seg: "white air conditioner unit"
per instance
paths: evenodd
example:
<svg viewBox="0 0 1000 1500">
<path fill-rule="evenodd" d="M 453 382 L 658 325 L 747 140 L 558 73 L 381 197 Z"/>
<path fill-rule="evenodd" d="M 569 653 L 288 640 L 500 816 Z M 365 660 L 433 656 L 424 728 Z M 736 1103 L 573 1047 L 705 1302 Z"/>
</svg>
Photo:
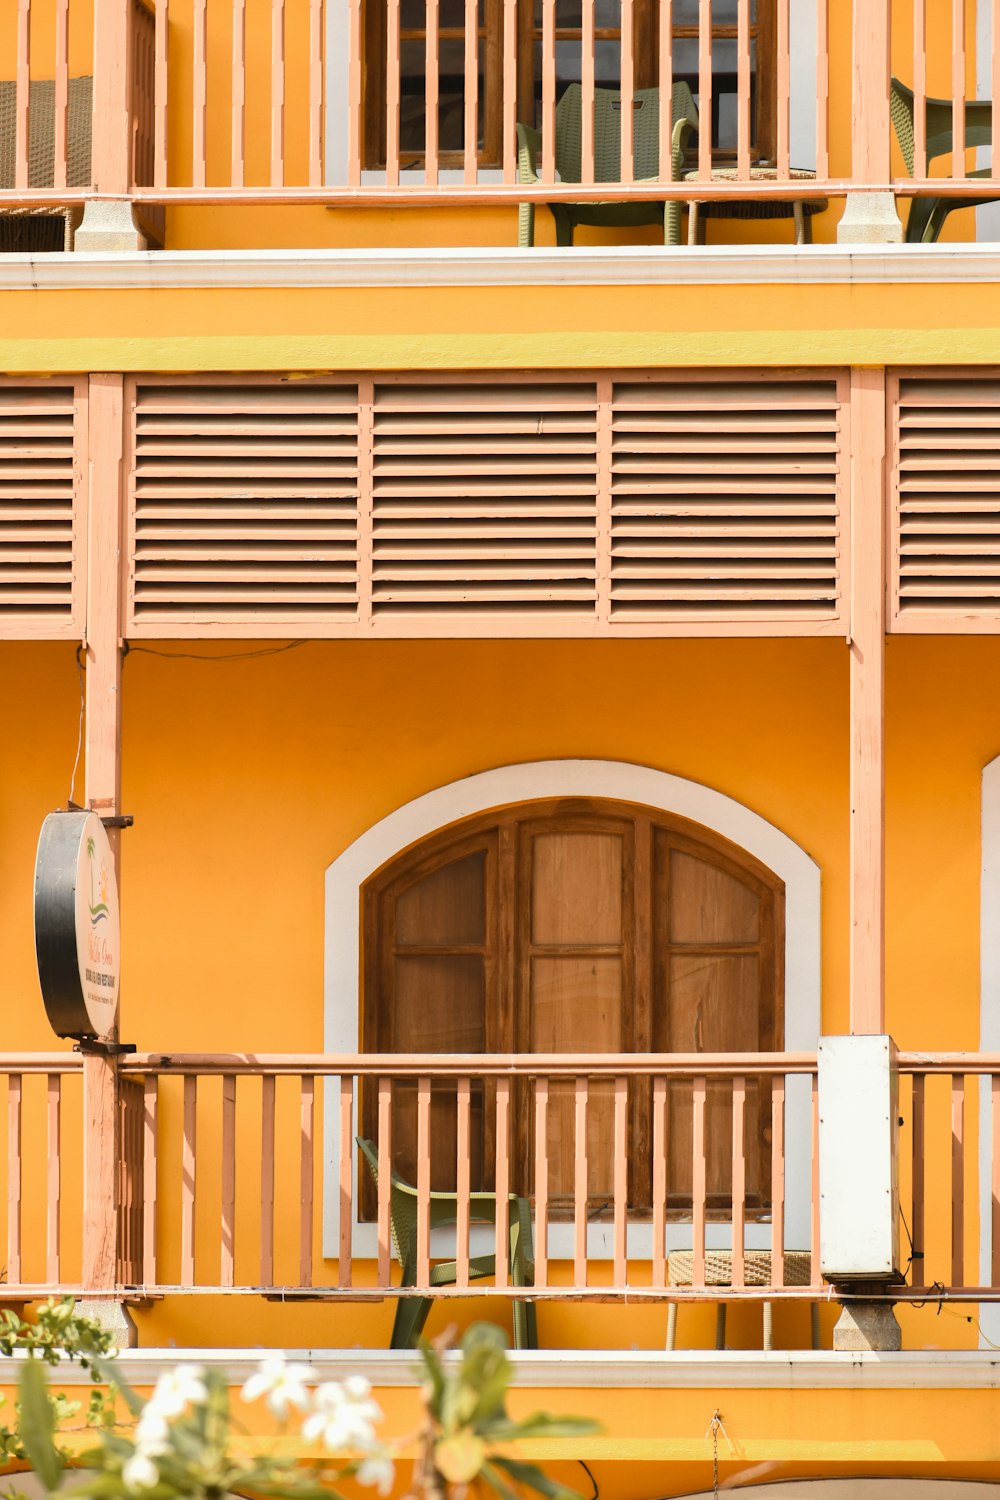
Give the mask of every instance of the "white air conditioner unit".
<svg viewBox="0 0 1000 1500">
<path fill-rule="evenodd" d="M 897 1048 L 887 1035 L 826 1036 L 819 1041 L 818 1065 L 820 1180 L 820 1261 L 822 1276 L 832 1282 L 899 1280 L 898 1125 L 899 1121 Z"/>
</svg>

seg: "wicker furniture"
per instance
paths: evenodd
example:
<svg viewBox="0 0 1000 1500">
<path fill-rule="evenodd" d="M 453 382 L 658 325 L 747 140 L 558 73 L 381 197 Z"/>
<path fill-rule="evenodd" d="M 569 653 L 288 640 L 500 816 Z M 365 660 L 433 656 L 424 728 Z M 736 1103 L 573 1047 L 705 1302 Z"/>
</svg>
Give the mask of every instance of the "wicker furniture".
<svg viewBox="0 0 1000 1500">
<path fill-rule="evenodd" d="M 558 246 L 571 246 L 576 224 L 626 226 L 663 222 L 664 244 L 680 244 L 681 203 L 637 202 L 549 203 L 555 221 Z M 594 99 L 594 172 L 597 183 L 621 182 L 621 92 L 597 87 Z M 575 83 L 566 88 L 555 109 L 555 167 L 562 183 L 580 183 L 582 178 L 582 87 Z M 659 89 L 636 90 L 633 105 L 633 143 L 634 181 L 659 180 Z M 698 128 L 698 115 L 690 89 L 685 83 L 674 83 L 672 93 L 671 180 L 679 179 L 685 146 L 690 133 Z M 518 123 L 518 182 L 524 185 L 536 184 L 543 137 L 533 127 Z M 534 244 L 534 204 L 520 205 L 518 246 L 525 247 Z"/>
<path fill-rule="evenodd" d="M 74 234 L 83 216 L 80 207 L 25 208 L 0 206 L 0 253 L 73 250 Z M 55 127 L 55 83 L 51 80 L 33 80 L 29 92 L 29 188 L 54 186 Z M 90 187 L 93 77 L 83 76 L 69 79 L 67 133 L 67 188 Z M 16 83 L 11 80 L 0 80 L 0 191 L 15 188 L 16 116 Z"/>
<path fill-rule="evenodd" d="M 905 235 L 906 242 L 929 243 L 937 240 L 948 214 L 958 209 L 975 207 L 996 200 L 982 197 L 944 198 L 927 195 L 912 199 Z M 914 93 L 894 77 L 891 81 L 890 105 L 893 128 L 909 175 L 914 176 L 915 158 Z M 950 154 L 953 149 L 952 100 L 925 98 L 925 108 L 927 165 L 936 157 Z M 992 101 L 965 101 L 965 147 L 973 147 L 992 144 Z M 991 178 L 991 169 L 987 167 L 967 174 L 970 178 Z"/>
<path fill-rule="evenodd" d="M 775 199 L 741 198 L 737 195 L 723 200 L 694 200 L 689 204 L 688 245 L 705 244 L 705 220 L 709 218 L 768 220 L 791 218 L 794 222 L 795 244 L 811 243 L 811 217 L 827 208 L 828 200 L 824 198 L 783 200 Z M 755 165 L 750 170 L 751 180 L 776 180 L 777 172 L 775 166 Z M 735 182 L 738 177 L 737 168 L 715 168 L 710 175 L 713 182 Z M 789 175 L 794 180 L 815 180 L 815 172 L 803 169 L 792 169 Z M 697 170 L 685 173 L 685 182 L 700 179 Z"/>
<path fill-rule="evenodd" d="M 705 1250 L 705 1284 L 709 1286 L 732 1287 L 732 1252 L 728 1250 Z M 771 1252 L 767 1250 L 744 1250 L 744 1282 L 747 1287 L 771 1285 Z M 809 1286 L 811 1282 L 811 1256 L 809 1252 L 786 1250 L 784 1254 L 784 1284 L 790 1286 Z M 693 1284 L 693 1253 L 689 1251 L 673 1251 L 668 1256 L 668 1286 L 689 1286 Z M 773 1350 L 773 1304 L 765 1301 L 763 1311 L 763 1349 Z M 673 1350 L 676 1345 L 678 1303 L 672 1302 L 668 1305 L 667 1350 Z M 716 1349 L 725 1348 L 726 1304 L 721 1302 L 717 1306 Z M 812 1348 L 819 1349 L 819 1327 L 818 1302 L 810 1303 Z"/>
<path fill-rule="evenodd" d="M 401 1286 L 416 1285 L 417 1241 L 417 1193 L 414 1187 L 393 1173 L 391 1178 L 390 1221 L 393 1246 L 402 1269 Z M 530 1285 L 534 1272 L 530 1206 L 527 1200 L 511 1193 L 508 1198 L 509 1251 L 512 1282 L 516 1285 Z M 398 1300 L 390 1346 L 394 1349 L 414 1349 L 434 1299 L 426 1297 L 411 1297 Z M 516 1348 L 537 1348 L 536 1310 L 533 1301 L 514 1301 L 514 1342 Z M 457 1218 L 457 1194 L 435 1191 L 430 1194 L 430 1228 L 454 1226 Z M 470 1221 L 496 1224 L 496 1194 L 491 1192 L 474 1192 L 470 1194 Z M 456 1282 L 456 1262 L 451 1260 L 431 1266 L 430 1286 L 450 1285 Z M 495 1274 L 495 1255 L 470 1257 L 470 1279 L 481 1279 Z M 378 1175 L 378 1154 L 374 1143 L 360 1136 L 356 1141 L 377 1185 Z"/>
</svg>

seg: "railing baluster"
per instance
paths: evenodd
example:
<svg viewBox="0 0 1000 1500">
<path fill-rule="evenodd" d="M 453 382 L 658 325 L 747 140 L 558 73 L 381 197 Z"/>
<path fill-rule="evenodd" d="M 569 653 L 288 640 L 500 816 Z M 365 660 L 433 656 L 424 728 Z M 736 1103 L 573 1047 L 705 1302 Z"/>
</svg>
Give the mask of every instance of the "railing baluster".
<svg viewBox="0 0 1000 1500">
<path fill-rule="evenodd" d="M 361 0 L 348 0 L 348 48 L 349 52 L 348 73 L 348 185 L 360 186 L 362 165 L 362 143 L 364 136 L 364 125 L 362 101 L 362 49 Z M 389 71 L 387 68 L 386 81 L 387 103 L 388 108 Z M 398 0 L 397 1 L 396 19 L 398 39 Z M 391 2 L 386 15 L 392 15 L 392 6 Z M 398 91 L 398 58 L 396 77 Z"/>
<path fill-rule="evenodd" d="M 667 1082 L 665 1077 L 659 1076 L 653 1080 L 653 1149 L 652 1191 L 653 1195 L 653 1234 L 652 1285 L 663 1288 L 666 1284 L 666 1262 L 665 1239 L 667 1199 Z"/>
<path fill-rule="evenodd" d="M 913 175 L 918 178 L 925 178 L 927 174 L 926 131 L 926 98 L 927 92 L 926 71 L 927 63 L 926 40 L 926 0 L 913 0 L 914 52 L 913 58 L 914 124 L 914 162 Z"/>
<path fill-rule="evenodd" d="M 456 1132 L 456 1284 L 462 1286 L 469 1285 L 469 1245 L 471 1174 L 471 1086 L 469 1077 L 457 1080 L 456 1093 L 457 1114 Z"/>
<path fill-rule="evenodd" d="M 750 179 L 751 88 L 750 23 L 750 0 L 738 0 L 737 37 L 737 174 L 740 179 Z M 819 42 L 818 53 L 822 54 L 822 42 Z"/>
<path fill-rule="evenodd" d="M 56 38 L 54 97 L 54 173 L 53 184 L 56 189 L 66 189 L 68 180 L 68 112 L 69 78 L 68 48 L 69 42 L 69 0 L 56 0 Z"/>
<path fill-rule="evenodd" d="M 21 1243 L 22 1107 L 22 1074 L 12 1072 L 8 1077 L 8 1231 L 7 1284 L 15 1285 L 21 1282 Z"/>
<path fill-rule="evenodd" d="M 504 183 L 510 185 L 517 180 L 517 141 L 516 134 L 517 112 L 517 26 L 518 0 L 503 0 L 503 47 L 502 150 Z"/>
<path fill-rule="evenodd" d="M 624 1287 L 627 1283 L 628 1174 L 628 1076 L 617 1076 L 614 1082 L 614 1168 L 613 1172 L 614 1220 L 614 1275 L 616 1287 Z"/>
<path fill-rule="evenodd" d="M 222 1153 L 221 1210 L 220 1285 L 230 1286 L 234 1285 L 235 1265 L 236 1144 L 236 1075 L 228 1074 L 222 1078 Z"/>
<path fill-rule="evenodd" d="M 776 0 L 776 53 L 777 133 L 776 170 L 778 179 L 788 179 L 790 167 L 790 45 L 789 0 Z"/>
<path fill-rule="evenodd" d="M 155 188 L 162 189 L 168 185 L 168 137 L 167 132 L 169 23 L 169 0 L 157 0 L 155 9 L 154 60 L 154 162 L 153 181 Z"/>
<path fill-rule="evenodd" d="M 706 1222 L 707 1172 L 705 1126 L 707 1087 L 706 1077 L 700 1076 L 693 1079 L 692 1164 L 692 1285 L 696 1290 L 705 1286 L 706 1266 L 705 1254 L 706 1242 L 705 1228 Z"/>
<path fill-rule="evenodd" d="M 377 1092 L 378 1127 L 377 1148 L 378 1152 L 377 1221 L 378 1255 L 378 1283 L 380 1287 L 389 1287 L 391 1283 L 391 1253 L 392 1249 L 391 1230 L 392 1108 L 392 1079 L 380 1076 Z"/>
<path fill-rule="evenodd" d="M 464 181 L 473 186 L 478 180 L 478 52 L 479 39 L 478 14 L 478 0 L 465 0 L 464 71 Z"/>
<path fill-rule="evenodd" d="M 416 1277 L 418 1286 L 425 1288 L 429 1285 L 430 1262 L 431 1122 L 431 1078 L 422 1076 L 418 1081 L 417 1096 L 417 1222 Z"/>
<path fill-rule="evenodd" d="M 194 0 L 193 29 L 193 75 L 192 84 L 193 106 L 192 149 L 192 182 L 195 187 L 205 187 L 207 173 L 207 0 Z"/>
<path fill-rule="evenodd" d="M 589 1082 L 587 1076 L 578 1076 L 575 1086 L 574 1137 L 574 1283 L 579 1289 L 587 1285 L 588 1164 L 587 1128 Z"/>
<path fill-rule="evenodd" d="M 310 60 L 309 105 L 309 186 L 322 187 L 323 72 L 323 0 L 310 0 L 309 50 Z"/>
<path fill-rule="evenodd" d="M 261 1176 L 260 1249 L 260 1285 L 268 1287 L 274 1284 L 274 1197 L 275 1175 L 275 1095 L 276 1081 L 274 1075 L 265 1075 L 262 1079 Z"/>
<path fill-rule="evenodd" d="M 61 1177 L 61 1132 L 62 1076 L 58 1074 L 49 1074 L 47 1081 L 47 1141 L 48 1159 L 47 1182 L 46 1248 L 46 1279 L 52 1287 L 58 1285 L 60 1278 Z"/>
<path fill-rule="evenodd" d="M 951 1282 L 954 1287 L 961 1287 L 964 1282 L 964 1074 L 953 1074 L 952 1079 L 952 1182 L 951 1233 Z"/>
<path fill-rule="evenodd" d="M 911 1102 L 912 1122 L 912 1189 L 912 1249 L 911 1286 L 925 1285 L 926 1262 L 924 1250 L 924 1145 L 925 1123 L 925 1075 L 915 1073 L 912 1078 L 912 1098 Z"/>
<path fill-rule="evenodd" d="M 595 176 L 595 124 L 594 113 L 596 80 L 595 73 L 595 0 L 582 0 L 581 63 L 581 183 L 593 183 Z"/>
<path fill-rule="evenodd" d="M 495 1255 L 496 1259 L 495 1281 L 497 1286 L 505 1286 L 508 1281 L 509 1266 L 510 1164 L 510 1082 L 508 1078 L 499 1078 L 496 1085 L 495 1117 L 496 1157 L 495 1173 L 496 1217 Z"/>
<path fill-rule="evenodd" d="M 156 1075 L 149 1075 L 144 1079 L 143 1092 L 144 1101 L 143 1116 L 143 1238 L 142 1277 L 144 1285 L 153 1287 L 156 1283 L 156 1204 L 157 1182 L 157 1122 L 159 1081 Z"/>
<path fill-rule="evenodd" d="M 30 158 L 29 135 L 30 81 L 30 0 L 18 0 L 16 50 L 15 115 L 15 189 L 26 190 L 29 185 L 29 162 Z"/>
<path fill-rule="evenodd" d="M 354 1200 L 354 1166 L 356 1156 L 354 1114 L 354 1075 L 342 1074 L 339 1081 L 339 1122 L 340 1144 L 339 1179 L 339 1236 L 338 1285 L 348 1288 L 352 1283 Z"/>
<path fill-rule="evenodd" d="M 706 181 L 711 180 L 713 135 L 712 94 L 713 85 L 712 68 L 711 0 L 699 0 L 699 27 L 698 50 L 699 90 L 698 106 L 700 123 L 699 138 L 698 169 L 700 178 Z"/>
<path fill-rule="evenodd" d="M 673 86 L 673 57 L 672 0 L 661 0 L 659 15 L 659 106 L 660 112 L 659 135 L 659 173 L 662 181 L 673 181 L 673 158 L 672 154 L 673 116 L 672 92 Z"/>
<path fill-rule="evenodd" d="M 772 1210 L 771 1263 L 771 1285 L 777 1287 L 785 1286 L 784 1264 L 785 1174 L 784 1124 L 785 1080 L 783 1075 L 772 1078 L 771 1113 L 771 1188 Z"/>
<path fill-rule="evenodd" d="M 954 178 L 963 179 L 966 175 L 965 123 L 966 53 L 965 0 L 953 0 L 952 13 L 952 117 L 953 145 L 951 169 Z"/>
<path fill-rule="evenodd" d="M 400 139 L 401 71 L 400 0 L 387 0 L 386 45 L 386 180 L 389 187 L 399 186 L 400 177 Z"/>
<path fill-rule="evenodd" d="M 1000 1286 L 1000 1075 L 993 1075 L 991 1081 L 991 1286 Z"/>
<path fill-rule="evenodd" d="M 196 1191 L 197 1080 L 196 1074 L 184 1077 L 183 1090 L 182 1198 L 181 1249 L 181 1286 L 193 1286 L 195 1279 Z"/>
<path fill-rule="evenodd" d="M 426 94 L 425 107 L 425 184 L 431 186 L 437 185 L 439 172 L 439 103 L 440 81 L 439 10 L 440 0 L 426 0 L 425 67 Z"/>
<path fill-rule="evenodd" d="M 314 1183 L 315 1102 L 315 1078 L 305 1074 L 301 1081 L 300 1120 L 300 1255 L 299 1270 L 300 1286 L 307 1287 L 312 1286 Z"/>
<path fill-rule="evenodd" d="M 620 96 L 621 111 L 620 118 L 621 130 L 620 175 L 622 183 L 634 182 L 634 59 L 633 0 L 621 0 L 621 79 Z"/>
<path fill-rule="evenodd" d="M 829 177 L 829 54 L 830 48 L 829 25 L 829 0 L 816 0 L 817 67 L 816 72 L 817 105 L 816 120 L 816 174 L 821 181 Z"/>
<path fill-rule="evenodd" d="M 738 1076 L 733 1078 L 732 1105 L 732 1286 L 737 1289 L 744 1286 L 745 1184 L 746 1155 L 745 1150 L 745 1121 L 746 1077 Z"/>
<path fill-rule="evenodd" d="M 284 117 L 285 113 L 285 0 L 272 0 L 272 44 L 271 93 L 271 165 L 270 180 L 272 186 L 283 186 L 285 181 Z"/>
<path fill-rule="evenodd" d="M 245 180 L 246 85 L 246 0 L 233 0 L 232 75 L 232 181 L 233 187 L 243 187 Z"/>
<path fill-rule="evenodd" d="M 556 173 L 555 150 L 556 67 L 555 48 L 555 0 L 542 0 L 542 181 L 548 185 L 554 182 Z"/>
<path fill-rule="evenodd" d="M 534 1177 L 535 1199 L 535 1285 L 542 1288 L 548 1284 L 548 1230 L 549 1208 L 548 1179 L 548 1118 L 549 1082 L 547 1078 L 538 1077 L 535 1086 L 535 1160 Z"/>
</svg>

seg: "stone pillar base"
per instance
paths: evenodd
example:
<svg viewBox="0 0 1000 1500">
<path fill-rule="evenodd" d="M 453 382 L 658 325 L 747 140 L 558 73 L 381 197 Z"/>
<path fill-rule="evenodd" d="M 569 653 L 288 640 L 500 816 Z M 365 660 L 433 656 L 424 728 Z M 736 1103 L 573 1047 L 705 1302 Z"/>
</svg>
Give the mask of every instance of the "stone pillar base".
<svg viewBox="0 0 1000 1500">
<path fill-rule="evenodd" d="M 853 190 L 847 194 L 845 210 L 837 228 L 837 241 L 841 244 L 895 244 L 903 242 L 903 227 L 897 213 L 894 196 L 891 192 L 879 191 Z"/>
<path fill-rule="evenodd" d="M 859 1300 L 841 1304 L 843 1312 L 834 1328 L 832 1348 L 836 1351 L 899 1351 L 902 1347 L 901 1329 L 895 1316 L 893 1303 L 885 1301 L 865 1301 Z"/>
<path fill-rule="evenodd" d="M 114 253 L 141 251 L 147 249 L 147 243 L 136 222 L 132 203 L 126 199 L 91 199 L 86 202 L 82 221 L 74 235 L 74 250 L 79 252 Z"/>
<path fill-rule="evenodd" d="M 125 1302 L 114 1299 L 92 1299 L 82 1298 L 77 1301 L 76 1309 L 80 1315 L 93 1319 L 106 1331 L 112 1334 L 114 1348 L 119 1349 L 133 1348 L 138 1346 L 138 1334 L 136 1325 Z"/>
</svg>

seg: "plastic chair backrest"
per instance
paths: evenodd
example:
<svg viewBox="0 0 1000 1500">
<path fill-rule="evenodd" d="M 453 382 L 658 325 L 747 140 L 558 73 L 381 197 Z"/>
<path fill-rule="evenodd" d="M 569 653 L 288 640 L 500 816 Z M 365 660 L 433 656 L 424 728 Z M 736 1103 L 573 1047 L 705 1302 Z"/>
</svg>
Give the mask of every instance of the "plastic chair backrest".
<svg viewBox="0 0 1000 1500">
<path fill-rule="evenodd" d="M 596 88 L 594 98 L 594 135 L 595 179 L 600 182 L 621 182 L 621 95 L 619 90 Z M 556 107 L 556 165 L 560 178 L 566 182 L 580 182 L 582 173 L 582 89 L 579 83 L 568 85 Z M 635 91 L 633 106 L 633 137 L 634 171 L 637 179 L 657 177 L 659 169 L 659 88 Z M 675 86 L 673 101 L 673 121 L 677 120 L 677 90 Z"/>
<path fill-rule="evenodd" d="M 908 174 L 913 177 L 915 162 L 915 98 L 912 90 L 893 76 L 890 91 L 890 110 L 892 123 Z M 925 105 L 927 162 L 952 151 L 954 138 L 952 104 L 950 100 L 926 98 Z M 988 101 L 973 100 L 966 103 L 965 146 L 972 147 L 990 145 L 992 137 L 992 109 Z M 988 123 L 978 123 L 986 115 Z"/>
</svg>

